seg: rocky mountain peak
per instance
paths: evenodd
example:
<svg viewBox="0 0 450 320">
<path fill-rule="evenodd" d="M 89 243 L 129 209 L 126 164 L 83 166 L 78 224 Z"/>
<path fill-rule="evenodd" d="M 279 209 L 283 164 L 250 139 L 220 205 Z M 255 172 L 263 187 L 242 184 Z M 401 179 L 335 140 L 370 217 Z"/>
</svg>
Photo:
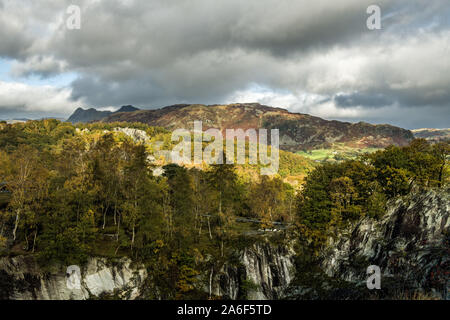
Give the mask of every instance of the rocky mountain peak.
<svg viewBox="0 0 450 320">
<path fill-rule="evenodd" d="M 124 105 L 126 106 L 122 106 L 119 110 L 116 111 L 117 113 L 122 112 L 132 112 L 140 110 L 140 109 L 137 108 L 131 105 Z"/>
</svg>

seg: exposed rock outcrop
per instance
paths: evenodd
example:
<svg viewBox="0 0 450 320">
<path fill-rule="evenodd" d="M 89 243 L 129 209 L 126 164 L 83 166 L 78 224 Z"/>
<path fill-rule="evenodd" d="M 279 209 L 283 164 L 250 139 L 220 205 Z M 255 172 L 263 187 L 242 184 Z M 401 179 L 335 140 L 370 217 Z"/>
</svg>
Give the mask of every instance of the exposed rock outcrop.
<svg viewBox="0 0 450 320">
<path fill-rule="evenodd" d="M 413 192 L 410 196 L 397 200 L 389 205 L 386 215 L 379 221 L 371 219 L 364 219 L 351 229 L 347 235 L 341 235 L 329 243 L 329 249 L 323 254 L 322 268 L 328 275 L 364 285 L 367 278 L 366 269 L 369 265 L 376 265 L 381 268 L 382 276 L 382 288 L 390 287 L 391 291 L 398 291 L 413 290 L 426 293 L 438 298 L 449 299 L 450 273 L 450 191 L 446 190 Z"/>
<path fill-rule="evenodd" d="M 35 258 L 31 256 L 19 256 L 10 258 L 6 257 L 0 259 L 0 299 L 65 300 L 81 300 L 102 297 L 109 295 L 119 299 L 136 299 L 141 295 L 142 287 L 147 276 L 147 272 L 143 267 L 137 268 L 132 266 L 131 261 L 127 259 L 123 259 L 115 263 L 111 263 L 101 258 L 90 258 L 87 264 L 81 268 L 80 289 L 72 288 L 67 284 L 69 277 L 66 273 L 66 269 L 62 267 L 55 271 L 44 271 L 37 263 Z M 211 284 L 212 294 L 227 299 L 256 299 L 261 300 L 282 298 L 284 293 L 294 275 L 293 261 L 295 253 L 293 249 L 289 247 L 264 242 L 255 244 L 236 253 L 238 260 L 234 263 L 227 263 L 216 273 L 215 271 Z M 203 278 L 209 279 L 210 274 L 206 273 Z M 205 287 L 204 291 L 209 292 L 209 288 Z M 157 292 L 159 288 L 152 288 Z"/>
<path fill-rule="evenodd" d="M 131 128 L 115 128 L 114 131 L 117 132 L 121 132 L 128 136 L 132 138 L 134 142 L 140 143 L 144 143 L 148 141 L 150 139 L 146 132 L 142 130 Z"/>
<path fill-rule="evenodd" d="M 145 268 L 135 268 L 131 265 L 131 261 L 127 259 L 123 259 L 115 263 L 111 263 L 101 258 L 90 258 L 86 265 L 81 268 L 81 277 L 77 285 L 72 286 L 68 285 L 69 276 L 66 273 L 66 268 L 60 268 L 59 270 L 45 271 L 38 265 L 35 258 L 31 256 L 19 256 L 10 258 L 6 257 L 0 259 L 0 299 L 29 300 L 82 300 L 92 298 L 99 297 L 105 294 L 113 294 L 122 299 L 134 299 L 138 297 L 140 293 L 140 287 L 147 275 Z"/>
<path fill-rule="evenodd" d="M 231 299 L 247 299 L 254 300 L 279 299 L 283 297 L 284 291 L 289 285 L 294 275 L 294 260 L 295 252 L 290 246 L 275 245 L 268 243 L 257 243 L 239 253 L 238 257 L 239 265 L 226 264 L 215 276 L 212 291 L 213 295 Z"/>
</svg>

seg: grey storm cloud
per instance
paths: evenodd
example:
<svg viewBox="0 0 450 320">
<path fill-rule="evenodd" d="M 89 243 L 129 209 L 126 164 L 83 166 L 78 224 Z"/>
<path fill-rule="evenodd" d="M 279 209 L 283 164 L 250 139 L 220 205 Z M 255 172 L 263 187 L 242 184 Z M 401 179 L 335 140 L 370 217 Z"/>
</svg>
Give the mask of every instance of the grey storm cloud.
<svg viewBox="0 0 450 320">
<path fill-rule="evenodd" d="M 339 94 L 334 97 L 336 104 L 341 107 L 353 107 L 357 106 L 376 107 L 380 107 L 394 104 L 393 101 L 381 94 L 368 95 L 366 94 L 355 93 L 353 94 Z"/>
<path fill-rule="evenodd" d="M 5 13 L 3 5 L 0 1 L 0 38 L 1 42 L 0 49 L 0 56 L 10 58 L 21 58 L 25 56 L 27 48 L 29 48 L 32 44 L 32 38 L 27 35 L 23 26 L 21 22 L 16 17 L 12 17 Z"/>
<path fill-rule="evenodd" d="M 11 71 L 17 78 L 35 75 L 45 78 L 68 72 L 76 73 L 78 77 L 70 86 L 69 105 L 80 103 L 96 107 L 129 104 L 152 108 L 174 103 L 225 103 L 237 97 L 245 100 L 254 97 L 253 87 L 263 87 L 276 93 L 287 92 L 284 96 L 266 96 L 258 99 L 297 111 L 308 112 L 329 118 L 389 122 L 406 126 L 420 126 L 421 113 L 436 110 L 436 124 L 450 107 L 450 37 L 449 8 L 446 0 L 377 0 L 382 12 L 382 30 L 371 31 L 366 28 L 367 8 L 373 0 L 314 1 L 274 0 L 223 1 L 103 0 L 22 1 L 4 0 L 0 3 L 0 56 L 15 60 Z M 66 9 L 71 3 L 81 6 L 81 30 L 66 29 Z M 373 116 L 371 109 L 381 109 L 392 106 L 392 116 Z M 410 120 L 402 119 L 406 107 L 416 110 Z"/>
</svg>

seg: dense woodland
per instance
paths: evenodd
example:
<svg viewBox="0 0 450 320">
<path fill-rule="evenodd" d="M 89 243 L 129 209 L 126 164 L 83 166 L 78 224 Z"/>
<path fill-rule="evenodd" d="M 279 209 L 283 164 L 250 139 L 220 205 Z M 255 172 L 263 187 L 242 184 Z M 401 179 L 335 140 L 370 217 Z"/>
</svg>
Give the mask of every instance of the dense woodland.
<svg viewBox="0 0 450 320">
<path fill-rule="evenodd" d="M 413 188 L 440 188 L 449 183 L 449 173 L 448 160 L 450 151 L 448 142 L 443 142 L 431 145 L 425 139 L 415 139 L 409 146 L 403 147 L 391 146 L 385 149 L 370 154 L 366 154 L 355 160 L 349 160 L 337 163 L 326 163 L 319 166 L 307 177 L 302 191 L 298 195 L 298 209 L 297 223 L 314 244 L 322 244 L 328 236 L 332 236 L 334 231 L 350 222 L 356 221 L 364 217 L 381 218 L 385 212 L 387 202 L 392 199 L 409 194 Z"/>
<path fill-rule="evenodd" d="M 232 261 L 237 248 L 245 246 L 261 237 L 261 230 L 277 228 L 273 222 L 283 222 L 283 232 L 272 232 L 274 240 L 279 241 L 290 236 L 301 238 L 305 246 L 317 248 L 338 228 L 366 216 L 378 219 L 384 214 L 387 200 L 410 193 L 412 188 L 442 187 L 449 179 L 448 163 L 449 143 L 429 144 L 424 140 L 414 140 L 409 147 L 392 147 L 348 161 L 312 165 L 305 159 L 287 152 L 281 153 L 280 174 L 274 177 L 260 176 L 252 169 L 231 165 L 215 165 L 199 168 L 164 164 L 164 174 L 157 176 L 152 173 L 156 165 L 148 158 L 154 151 L 151 146 L 136 142 L 125 134 L 112 131 L 117 126 L 130 126 L 145 131 L 151 138 L 170 146 L 170 133 L 161 128 L 155 128 L 140 124 L 105 124 L 101 123 L 75 126 L 54 120 L 43 120 L 11 125 L 0 122 L 0 255 L 33 254 L 44 264 L 60 263 L 66 265 L 83 263 L 89 256 L 96 255 L 111 258 L 127 256 L 148 266 L 154 283 L 159 286 L 163 298 L 202 297 L 195 284 L 203 270 L 215 268 L 225 261 Z M 303 185 L 293 185 L 286 183 L 288 175 L 299 176 L 309 173 Z M 260 222 L 256 224 L 242 222 L 239 217 Z"/>
</svg>

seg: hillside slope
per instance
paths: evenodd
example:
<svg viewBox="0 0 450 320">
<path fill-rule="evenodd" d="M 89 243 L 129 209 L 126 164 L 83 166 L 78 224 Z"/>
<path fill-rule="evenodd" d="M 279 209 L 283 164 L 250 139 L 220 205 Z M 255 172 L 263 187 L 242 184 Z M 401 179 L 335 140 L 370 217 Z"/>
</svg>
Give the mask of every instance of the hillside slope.
<svg viewBox="0 0 450 320">
<path fill-rule="evenodd" d="M 175 105 L 155 110 L 142 110 L 134 112 L 113 114 L 101 120 L 107 122 L 142 122 L 154 126 L 160 126 L 170 129 L 183 128 L 192 129 L 194 121 L 199 120 L 203 121 L 203 129 L 218 128 L 222 130 L 239 128 L 244 129 L 255 128 L 280 129 L 280 145 L 282 149 L 292 151 L 306 150 L 322 147 L 329 147 L 335 143 L 342 143 L 347 146 L 355 148 L 382 148 L 392 144 L 397 145 L 407 145 L 414 137 L 410 131 L 389 125 L 372 125 L 364 122 L 352 123 L 326 120 L 306 114 L 292 113 L 286 110 L 262 105 L 255 103 L 248 104 L 212 105 L 207 106 L 198 104 L 190 105 Z"/>
<path fill-rule="evenodd" d="M 438 129 L 422 128 L 424 129 L 419 129 L 411 130 L 415 137 L 418 138 L 423 138 L 431 142 L 449 141 L 450 139 L 450 128 L 444 129 Z"/>
</svg>

